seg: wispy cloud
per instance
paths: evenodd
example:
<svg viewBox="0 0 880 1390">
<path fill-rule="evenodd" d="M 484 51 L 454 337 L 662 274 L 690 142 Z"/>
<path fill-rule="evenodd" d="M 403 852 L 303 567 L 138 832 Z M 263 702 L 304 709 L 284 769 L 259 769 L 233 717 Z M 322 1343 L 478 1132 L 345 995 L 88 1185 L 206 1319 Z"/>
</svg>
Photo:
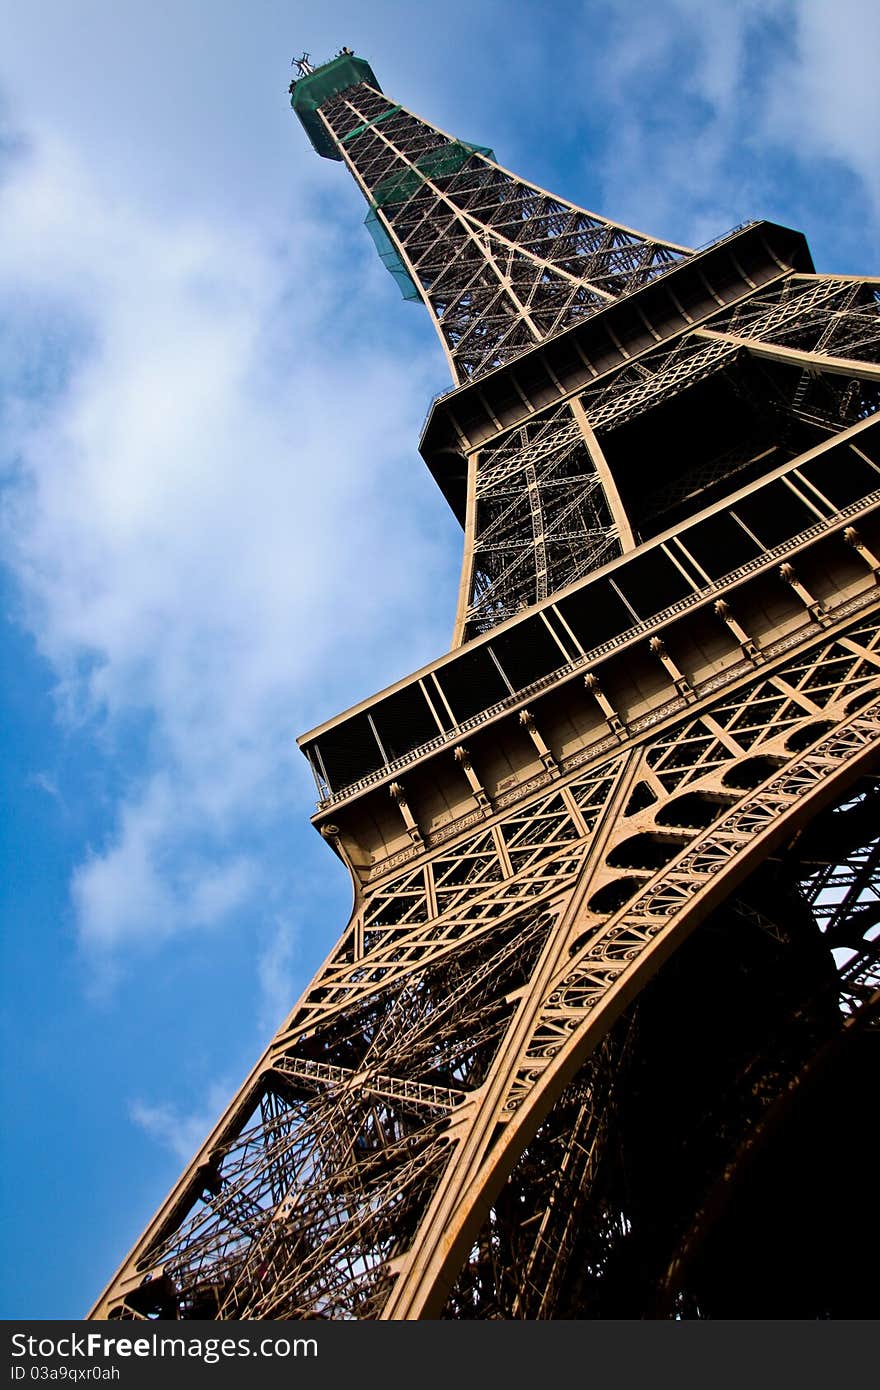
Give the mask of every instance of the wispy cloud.
<svg viewBox="0 0 880 1390">
<path fill-rule="evenodd" d="M 276 1029 L 292 1008 L 295 996 L 295 967 L 298 938 L 296 923 L 288 916 L 279 916 L 272 925 L 268 940 L 258 955 L 257 966 L 258 981 L 261 993 L 261 1016 L 258 1023 L 262 1031 L 268 1034 Z"/>
<path fill-rule="evenodd" d="M 29 775 L 27 784 L 40 790 L 57 802 L 63 804 L 63 798 L 55 778 L 45 771 L 38 771 Z"/>
<path fill-rule="evenodd" d="M 2 533 L 21 588 L 25 618 L 56 673 L 65 716 L 87 724 L 114 754 L 113 825 L 77 865 L 71 887 L 81 945 L 104 954 L 166 941 L 177 931 L 209 928 L 250 907 L 269 932 L 294 890 L 289 861 L 278 849 L 294 787 L 307 790 L 291 735 L 436 653 L 446 643 L 455 531 L 433 535 L 443 510 L 414 455 L 422 404 L 445 381 L 425 324 L 422 352 L 388 344 L 370 314 L 386 300 L 382 272 L 363 237 L 356 304 L 340 274 L 338 217 L 320 215 L 327 170 L 317 159 L 298 180 L 299 204 L 288 226 L 266 215 L 265 188 L 250 206 L 230 195 L 218 216 L 218 179 L 203 203 L 183 197 L 182 160 L 168 158 L 174 194 L 163 200 L 155 150 L 146 181 L 127 175 L 117 144 L 94 168 L 54 119 L 14 134 L 1 191 L 0 291 L 6 316 L 0 362 L 12 387 L 5 405 L 8 488 Z M 880 17 L 868 0 L 742 0 L 734 5 L 706 5 L 695 0 L 592 0 L 579 11 L 584 41 L 556 58 L 570 75 L 571 100 L 602 114 L 601 210 L 652 231 L 696 244 L 753 214 L 772 212 L 773 186 L 793 158 L 835 162 L 868 205 L 878 207 L 878 89 L 869 70 Z"/>
<path fill-rule="evenodd" d="M 4 513 L 4 538 L 22 588 L 27 619 L 58 676 L 68 718 L 87 719 L 113 743 L 118 767 L 127 773 L 110 840 L 94 847 L 73 875 L 72 891 L 81 943 L 103 951 L 165 939 L 177 929 L 215 924 L 248 904 L 265 902 L 283 887 L 271 842 L 295 787 L 293 734 L 327 713 L 327 688 L 350 700 L 405 670 L 422 627 L 437 647 L 445 634 L 431 630 L 430 590 L 444 554 L 412 489 L 409 461 L 426 384 L 424 366 L 397 362 L 356 320 L 324 268 L 322 239 L 304 215 L 281 245 L 268 231 L 148 216 L 94 184 L 72 149 L 48 139 L 19 160 L 1 196 L 6 235 L 0 254 L 0 288 L 19 324 L 34 336 L 33 371 L 21 373 L 7 437 L 11 478 Z M 42 364 L 54 354 L 66 367 L 46 378 Z M 349 330 L 344 365 L 332 340 Z M 51 327 L 46 305 L 63 310 Z"/>
<path fill-rule="evenodd" d="M 181 821 L 180 813 L 196 809 L 183 801 L 198 799 L 192 788 L 184 784 L 186 768 L 177 768 L 177 775 L 155 775 L 138 799 L 126 799 L 120 808 L 118 832 L 112 844 L 92 854 L 74 871 L 72 894 L 83 945 L 106 950 L 143 940 L 158 944 L 180 928 L 213 926 L 241 907 L 257 885 L 259 873 L 256 861 L 229 851 L 217 858 L 204 848 L 204 827 L 199 822 Z M 193 843 L 198 837 L 203 842 L 201 851 Z"/>
<path fill-rule="evenodd" d="M 801 0 L 796 13 L 795 42 L 780 63 L 780 80 L 771 87 L 767 103 L 765 130 L 796 146 L 842 162 L 859 178 L 870 197 L 876 224 L 880 229 L 880 84 L 877 79 L 877 55 L 880 50 L 880 8 L 871 0 Z M 849 210 L 841 207 L 840 216 L 847 217 Z"/>
<path fill-rule="evenodd" d="M 600 172 L 605 212 L 696 246 L 748 217 L 778 215 L 787 194 L 795 203 L 803 194 L 792 189 L 792 170 L 829 178 L 828 161 L 850 178 L 880 226 L 880 94 L 871 68 L 880 38 L 880 12 L 871 0 L 738 0 L 737 4 L 707 5 L 701 0 L 632 0 L 625 6 L 590 0 L 584 11 L 585 31 L 599 14 L 608 36 L 594 59 L 586 43 L 581 52 L 590 77 L 581 90 L 607 121 Z M 827 208 L 827 217 L 840 216 L 840 209 Z"/>
<path fill-rule="evenodd" d="M 180 1163 L 189 1161 L 210 1132 L 226 1105 L 233 1091 L 232 1085 L 226 1082 L 215 1082 L 207 1090 L 203 1104 L 189 1111 L 167 1103 L 152 1104 L 141 1100 L 132 1101 L 129 1106 L 129 1115 L 134 1124 L 163 1148 L 171 1152 Z"/>
</svg>

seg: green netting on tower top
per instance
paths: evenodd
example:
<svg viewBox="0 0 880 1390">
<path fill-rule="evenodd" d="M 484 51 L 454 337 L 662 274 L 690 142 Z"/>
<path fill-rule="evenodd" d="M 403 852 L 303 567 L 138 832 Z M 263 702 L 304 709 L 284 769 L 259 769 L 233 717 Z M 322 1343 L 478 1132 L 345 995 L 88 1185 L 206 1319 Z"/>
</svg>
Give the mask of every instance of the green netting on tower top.
<svg viewBox="0 0 880 1390">
<path fill-rule="evenodd" d="M 408 167 L 384 179 L 373 191 L 373 204 L 378 207 L 404 202 L 415 193 L 423 181 L 440 179 L 458 172 L 471 155 L 478 154 L 495 161 L 494 152 L 488 147 L 479 146 L 463 141 L 451 141 L 417 158 L 413 167 Z"/>
<path fill-rule="evenodd" d="M 387 109 L 371 119 L 360 124 L 347 133 L 342 139 L 343 144 L 348 143 L 359 135 L 395 114 L 402 109 L 399 103 Z"/>
<path fill-rule="evenodd" d="M 293 84 L 291 95 L 291 105 L 301 121 L 315 150 L 322 156 L 341 161 L 341 154 L 329 136 L 325 126 L 316 113 L 324 102 L 350 87 L 366 82 L 380 92 L 381 88 L 369 64 L 364 59 L 344 53 Z"/>
<path fill-rule="evenodd" d="M 375 245 L 381 260 L 394 279 L 405 300 L 416 301 L 420 299 L 419 291 L 387 232 L 383 226 L 374 207 L 371 206 L 365 219 L 365 225 Z"/>
</svg>

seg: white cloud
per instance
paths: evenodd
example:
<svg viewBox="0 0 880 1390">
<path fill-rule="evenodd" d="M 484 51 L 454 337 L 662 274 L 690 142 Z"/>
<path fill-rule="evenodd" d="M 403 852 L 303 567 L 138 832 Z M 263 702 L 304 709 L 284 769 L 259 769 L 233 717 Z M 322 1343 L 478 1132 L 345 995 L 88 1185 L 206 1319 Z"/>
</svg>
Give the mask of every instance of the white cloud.
<svg viewBox="0 0 880 1390">
<path fill-rule="evenodd" d="M 880 50 L 880 10 L 874 0 L 802 0 L 798 6 L 795 44 L 782 69 L 783 79 L 771 89 L 766 128 L 796 145 L 844 162 L 863 183 L 872 200 L 875 216 L 880 225 L 880 85 L 877 78 L 877 55 Z M 841 216 L 847 217 L 847 209 L 840 209 Z"/>
<path fill-rule="evenodd" d="M 447 639 L 455 576 L 444 566 L 456 546 L 451 523 L 441 542 L 430 534 L 444 513 L 413 447 L 424 401 L 444 383 L 441 359 L 424 323 L 424 356 L 387 343 L 371 315 L 387 302 L 383 274 L 362 235 L 356 300 L 343 276 L 339 238 L 359 237 L 348 217 L 323 216 L 328 169 L 313 158 L 285 110 L 284 138 L 304 161 L 297 171 L 298 209 L 289 227 L 266 214 L 273 175 L 255 173 L 244 197 L 217 176 L 217 148 L 187 198 L 185 174 L 207 126 L 176 106 L 154 148 L 126 107 L 119 130 L 93 164 L 82 151 L 106 128 L 110 86 L 85 102 L 85 123 L 70 142 L 59 133 L 68 91 L 53 93 L 0 186 L 0 289 L 7 312 L 8 366 L 31 342 L 30 364 L 6 413 L 11 474 L 3 535 L 24 596 L 27 620 L 56 673 L 68 718 L 84 720 L 115 749 L 121 774 L 112 832 L 79 865 L 71 885 L 81 943 L 105 952 L 157 941 L 257 905 L 265 929 L 292 888 L 291 870 L 268 845 L 287 815 L 294 786 L 306 790 L 292 735 L 440 651 Z M 734 5 L 638 0 L 623 6 L 590 2 L 583 10 L 586 55 L 599 16 L 598 64 L 582 88 L 609 115 L 601 210 L 661 234 L 698 244 L 758 211 L 761 172 L 740 149 L 749 139 L 841 161 L 866 188 L 877 189 L 877 88 L 869 70 L 879 18 L 867 0 L 744 0 Z M 223 141 L 234 153 L 233 179 L 245 179 L 247 160 L 233 140 L 235 119 L 224 113 Z M 153 36 L 153 62 L 165 61 L 163 26 Z M 24 64 L 16 77 L 18 98 L 32 92 Z M 412 309 L 397 315 L 408 350 Z M 177 104 L 190 96 L 188 83 L 169 83 Z M 167 148 L 177 122 L 187 153 Z M 760 46 L 767 23 L 776 23 L 775 42 Z M 143 746 L 137 760 L 126 753 L 132 737 Z M 342 169 L 331 184 L 351 195 Z M 138 154 L 126 168 L 127 141 Z"/>
<path fill-rule="evenodd" d="M 0 250 L 0 287 L 21 327 L 41 334 L 41 362 L 73 341 L 73 367 L 60 392 L 42 394 L 32 375 L 11 421 L 10 450 L 16 457 L 4 515 L 5 539 L 41 649 L 59 674 L 68 717 L 93 720 L 116 745 L 122 768 L 133 717 L 148 749 L 118 802 L 115 833 L 78 867 L 72 884 L 80 941 L 107 951 L 218 921 L 277 887 L 277 866 L 241 844 L 281 820 L 294 790 L 293 735 L 334 710 L 333 684 L 350 701 L 408 668 L 421 626 L 431 631 L 431 593 L 443 556 L 413 490 L 412 454 L 427 370 L 418 358 L 402 366 L 359 325 L 323 267 L 328 251 L 317 228 L 303 216 L 280 246 L 272 230 L 147 217 L 120 195 L 108 198 L 65 144 L 49 138 L 18 162 L 0 198 L 7 234 Z M 46 306 L 58 305 L 61 343 Z M 333 338 L 351 334 L 342 360 Z"/>
<path fill-rule="evenodd" d="M 27 785 L 37 788 L 59 803 L 64 803 L 55 778 L 45 771 L 36 771 L 28 776 Z"/>
<path fill-rule="evenodd" d="M 117 839 L 101 853 L 93 853 L 75 870 L 71 890 L 84 945 L 105 951 L 137 940 L 158 943 L 182 928 L 215 925 L 244 904 L 257 884 L 258 870 L 254 860 L 229 850 L 221 860 L 190 847 L 205 823 L 181 822 L 180 813 L 194 809 L 186 801 L 185 769 L 176 770 L 177 776 L 156 775 L 138 800 L 129 799 L 122 805 Z"/>
<path fill-rule="evenodd" d="M 605 210 L 642 228 L 699 245 L 745 218 L 764 215 L 777 194 L 774 160 L 837 161 L 856 178 L 880 222 L 880 91 L 872 68 L 880 36 L 880 11 L 872 0 L 740 0 L 735 4 L 706 4 L 704 0 L 633 0 L 625 6 L 604 5 L 609 41 L 587 87 L 594 99 L 597 93 L 609 119 L 606 153 L 600 162 Z"/>
<path fill-rule="evenodd" d="M 189 1112 L 168 1103 L 151 1104 L 140 1100 L 133 1100 L 128 1107 L 131 1120 L 151 1138 L 174 1155 L 179 1162 L 188 1163 L 211 1131 L 234 1093 L 231 1084 L 216 1082 L 209 1087 L 204 1104 Z"/>
<path fill-rule="evenodd" d="M 606 213 L 648 231 L 696 246 L 725 230 L 745 215 L 738 204 L 739 189 L 731 188 L 721 175 L 721 164 L 737 133 L 744 61 L 749 35 L 757 14 L 778 10 L 787 0 L 745 0 L 735 5 L 705 5 L 696 0 L 666 0 L 665 5 L 638 0 L 624 7 L 609 3 L 604 7 L 608 41 L 592 81 L 610 123 L 599 162 Z"/>
<path fill-rule="evenodd" d="M 289 917 L 279 917 L 274 923 L 270 938 L 258 956 L 257 965 L 258 981 L 262 998 L 260 1026 L 264 1033 L 274 1032 L 293 1007 L 295 996 L 295 973 L 294 969 L 298 936 L 295 924 Z"/>
</svg>

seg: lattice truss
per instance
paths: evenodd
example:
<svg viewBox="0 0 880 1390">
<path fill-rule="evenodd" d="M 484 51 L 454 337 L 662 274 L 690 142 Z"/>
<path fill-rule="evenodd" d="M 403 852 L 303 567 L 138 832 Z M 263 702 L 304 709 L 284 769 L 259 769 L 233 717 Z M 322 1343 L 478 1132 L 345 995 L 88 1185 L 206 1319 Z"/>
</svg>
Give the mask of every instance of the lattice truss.
<svg viewBox="0 0 880 1390">
<path fill-rule="evenodd" d="M 795 1092 L 841 1043 L 847 1031 L 880 1030 L 880 759 L 876 753 L 867 773 L 737 888 L 607 1034 L 548 1115 L 493 1204 L 449 1297 L 444 1316 L 457 1319 L 701 1315 L 689 1281 L 690 1265 L 710 1213 L 717 1221 L 748 1155 L 764 1140 Z M 605 862 L 640 872 L 606 886 L 603 896 L 634 897 L 640 881 L 656 880 L 652 915 L 664 897 L 673 910 L 683 887 L 682 831 L 709 873 L 722 845 L 704 832 L 726 815 L 720 788 L 766 774 L 761 749 L 809 747 L 833 721 L 803 722 L 803 701 L 824 712 L 848 688 L 851 709 L 867 703 L 877 679 L 836 644 L 825 648 L 826 668 L 811 657 L 792 664 L 783 681 L 763 682 L 655 744 L 645 764 L 661 773 L 653 825 L 617 845 Z M 707 1046 L 690 991 L 707 998 L 720 1016 L 711 1072 L 682 1077 L 680 1054 L 665 1055 L 662 1041 L 683 1014 L 687 1050 Z M 725 994 L 710 978 L 720 965 L 752 978 L 734 993 L 737 1011 L 744 1001 L 759 1023 L 746 1028 L 725 1013 Z M 755 835 L 781 805 L 766 788 L 740 829 Z M 584 972 L 574 969 L 554 1003 L 570 1005 Z M 786 769 L 790 797 L 811 780 L 804 765 Z M 731 767 L 729 736 L 735 729 L 737 745 L 754 756 Z M 610 982 L 606 971 L 586 980 L 596 1002 Z M 617 939 L 631 957 L 641 949 L 631 928 Z M 674 881 L 656 883 L 657 868 L 675 862 Z M 877 648 L 876 625 L 865 625 L 859 635 Z M 679 1119 L 673 1093 L 692 1106 Z M 584 959 L 608 956 L 593 941 Z M 656 1076 L 644 1059 L 657 1053 Z M 532 1048 L 533 1064 L 543 1060 L 540 1047 Z M 673 1134 L 664 1154 L 662 1131 Z M 643 927 L 647 913 L 631 915 Z"/>
<path fill-rule="evenodd" d="M 385 226 L 434 317 L 457 383 L 478 377 L 582 319 L 617 296 L 646 283 L 688 253 L 687 249 L 631 231 L 553 196 L 501 169 L 487 152 L 451 138 L 363 83 L 323 103 L 320 114 Z"/>
<path fill-rule="evenodd" d="M 775 875 L 757 874 L 706 924 L 705 935 L 714 934 L 713 960 L 700 939 L 683 948 L 674 972 L 663 972 L 613 1028 L 563 1093 L 494 1202 L 449 1297 L 443 1317 L 457 1319 L 647 1316 L 703 1316 L 690 1267 L 711 1215 L 717 1221 L 749 1153 L 762 1144 L 792 1096 L 849 1030 L 880 1030 L 880 779 L 866 776 L 815 824 L 825 848 L 810 834 L 774 862 Z M 679 1095 L 692 1086 L 698 1099 L 671 1162 L 657 1131 L 675 1127 L 677 1118 L 668 1098 L 668 1079 L 655 1067 L 660 1105 L 645 1103 L 645 1054 L 663 1050 L 657 1036 L 657 1012 L 669 1032 L 670 1010 L 689 1006 L 680 978 L 699 991 L 702 970 L 723 952 L 731 966 L 758 965 L 764 974 L 756 993 L 766 1030 L 739 1038 L 719 1060 L 711 1079 L 675 1076 Z M 817 927 L 838 968 L 803 968 L 816 946 Z M 648 1153 L 655 1168 L 648 1179 L 640 1168 L 639 1155 Z"/>
<path fill-rule="evenodd" d="M 478 1187 L 458 1161 L 490 1086 L 500 1099 L 487 1130 L 487 1154 L 504 1145 L 507 1129 L 621 978 L 679 923 L 712 877 L 725 872 L 826 785 L 854 786 L 844 775 L 880 735 L 880 620 L 862 617 L 841 637 L 824 636 L 809 649 L 635 749 L 625 746 L 601 765 L 563 778 L 435 852 L 414 850 L 414 862 L 372 886 L 329 962 L 275 1040 L 251 1090 L 239 1097 L 135 1260 L 142 1282 L 110 1315 L 215 1318 L 368 1318 L 391 1313 L 429 1235 L 443 1238 L 438 1204 Z M 447 1316 L 554 1317 L 601 1286 L 611 1253 L 638 1215 L 621 1203 L 621 1156 L 609 1138 L 643 1017 L 636 1010 L 604 1034 L 524 1149 L 471 1252 L 448 1305 Z M 736 1056 L 714 1158 L 721 1163 L 763 1106 L 769 1106 L 809 1051 L 860 1009 L 877 982 L 878 869 L 875 792 L 860 782 L 813 834 L 787 836 L 787 902 L 797 899 L 798 913 L 774 908 L 780 894 L 730 894 L 727 909 L 736 939 L 756 934 L 783 963 L 768 975 L 791 982 L 778 1018 L 808 1016 L 808 1025 L 760 1032 L 749 1055 Z M 743 996 L 760 998 L 766 970 L 760 957 Z M 587 1275 L 574 1287 L 571 1257 L 588 1248 Z M 830 949 L 846 948 L 842 985 L 831 967 Z M 818 984 L 831 1004 L 819 1017 L 809 1001 Z M 694 1193 L 681 1191 L 676 1220 Z"/>
<path fill-rule="evenodd" d="M 586 418 L 602 443 L 616 429 L 717 374 L 735 372 L 735 388 L 757 413 L 756 434 L 732 449 L 718 451 L 711 431 L 706 431 L 707 454 L 699 464 L 645 492 L 633 506 L 633 528 L 648 522 L 651 534 L 665 527 L 657 521 L 687 498 L 693 511 L 748 480 L 754 467 L 770 468 L 880 409 L 880 382 L 858 377 L 858 363 L 880 363 L 880 291 L 871 283 L 825 277 L 791 276 L 777 286 L 710 320 L 711 338 L 697 330 L 639 358 L 579 396 Z M 470 639 L 598 567 L 619 553 L 619 539 L 587 444 L 569 405 L 563 403 L 536 414 L 523 426 L 497 436 L 480 450 L 477 462 L 475 527 L 471 552 L 465 556 L 470 592 L 462 637 Z M 750 356 L 746 343 L 784 346 L 809 356 L 782 375 Z M 853 375 L 823 370 L 822 357 L 854 361 Z M 647 476 L 663 476 L 667 459 L 648 460 Z"/>
<path fill-rule="evenodd" d="M 820 276 L 792 275 L 778 285 L 709 320 L 707 328 L 726 337 L 708 338 L 698 331 L 675 340 L 675 344 L 647 353 L 580 397 L 594 431 L 616 427 L 722 370 L 747 349 L 737 339 L 801 349 L 802 353 L 821 354 L 870 364 L 880 362 L 880 294 L 874 284 Z M 796 389 L 785 405 L 787 412 L 803 411 L 807 401 L 814 408 L 805 415 L 821 422 L 826 431 L 834 431 L 874 412 L 878 407 L 876 382 L 825 375 L 821 362 L 805 362 Z"/>
<path fill-rule="evenodd" d="M 469 636 L 493 626 L 602 565 L 620 552 L 617 534 L 599 478 L 580 429 L 567 404 L 536 417 L 500 440 L 480 460 L 477 476 L 475 530 Z"/>
</svg>

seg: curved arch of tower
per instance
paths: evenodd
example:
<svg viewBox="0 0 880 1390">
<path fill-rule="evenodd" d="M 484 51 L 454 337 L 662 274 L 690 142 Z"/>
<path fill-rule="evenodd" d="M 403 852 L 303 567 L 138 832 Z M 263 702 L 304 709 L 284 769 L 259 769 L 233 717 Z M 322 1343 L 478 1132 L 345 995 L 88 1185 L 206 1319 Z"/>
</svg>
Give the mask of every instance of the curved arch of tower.
<svg viewBox="0 0 880 1390">
<path fill-rule="evenodd" d="M 488 149 L 451 137 L 384 95 L 368 63 L 347 51 L 292 83 L 291 102 L 318 154 L 344 162 L 366 197 L 368 230 L 406 298 L 421 299 L 435 323 L 455 385 L 429 412 L 420 451 L 465 531 L 453 650 L 299 739 L 318 783 L 316 826 L 353 877 L 356 905 L 337 945 L 92 1311 L 97 1318 L 474 1318 L 875 1317 L 868 1241 L 838 1205 L 867 1199 L 875 1159 L 866 1103 L 880 1047 L 880 278 L 816 275 L 804 237 L 770 222 L 750 222 L 698 253 L 610 222 L 516 177 Z"/>
</svg>

